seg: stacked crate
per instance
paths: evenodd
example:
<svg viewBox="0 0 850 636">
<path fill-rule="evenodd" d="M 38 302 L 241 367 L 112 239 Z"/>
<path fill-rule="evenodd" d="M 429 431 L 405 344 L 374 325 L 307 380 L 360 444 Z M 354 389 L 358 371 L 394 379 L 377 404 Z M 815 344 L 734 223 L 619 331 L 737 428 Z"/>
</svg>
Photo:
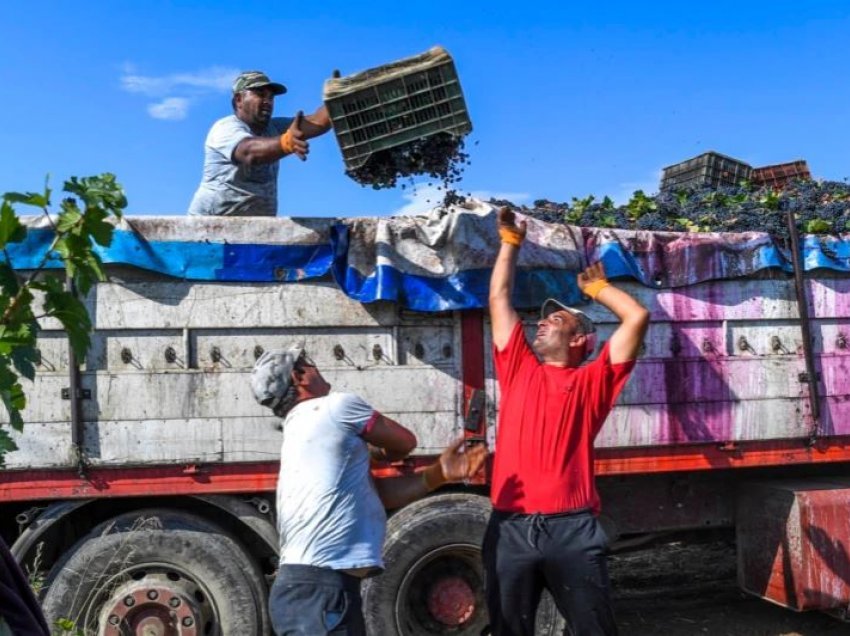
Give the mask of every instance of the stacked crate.
<svg viewBox="0 0 850 636">
<path fill-rule="evenodd" d="M 752 166 L 735 159 L 715 152 L 706 152 L 696 157 L 664 168 L 661 184 L 660 191 L 671 191 L 689 188 L 736 186 L 742 181 L 751 179 Z"/>
<path fill-rule="evenodd" d="M 754 185 L 761 186 L 770 186 L 776 188 L 782 188 L 787 184 L 795 180 L 811 180 L 811 175 L 806 160 L 798 160 L 791 162 L 771 165 L 755 168 L 752 171 L 751 181 Z"/>
</svg>

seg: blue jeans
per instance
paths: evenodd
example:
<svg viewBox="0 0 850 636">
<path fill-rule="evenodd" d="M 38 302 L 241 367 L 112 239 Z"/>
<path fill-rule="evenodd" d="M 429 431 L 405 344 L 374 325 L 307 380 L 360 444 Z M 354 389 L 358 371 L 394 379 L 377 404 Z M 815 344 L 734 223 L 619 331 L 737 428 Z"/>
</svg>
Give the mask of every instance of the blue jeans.
<svg viewBox="0 0 850 636">
<path fill-rule="evenodd" d="M 269 608 L 274 631 L 277 636 L 365 636 L 365 626 L 363 617 L 359 578 L 338 571 L 306 565 L 281 565 L 270 594 Z"/>
</svg>

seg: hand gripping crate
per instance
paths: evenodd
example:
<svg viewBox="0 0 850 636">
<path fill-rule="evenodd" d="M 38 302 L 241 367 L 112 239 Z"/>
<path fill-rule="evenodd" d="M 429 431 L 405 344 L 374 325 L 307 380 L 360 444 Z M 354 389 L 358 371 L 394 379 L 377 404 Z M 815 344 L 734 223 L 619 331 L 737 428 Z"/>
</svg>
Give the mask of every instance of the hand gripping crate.
<svg viewBox="0 0 850 636">
<path fill-rule="evenodd" d="M 770 186 L 778 188 L 782 188 L 788 183 L 794 180 L 811 180 L 811 174 L 805 160 L 799 160 L 792 162 L 764 166 L 753 169 L 751 179 L 754 184 L 760 186 Z"/>
<path fill-rule="evenodd" d="M 750 179 L 752 168 L 748 164 L 715 152 L 708 152 L 691 159 L 664 168 L 661 184 L 661 191 L 671 191 L 691 187 L 697 188 L 710 187 L 734 186 L 739 185 L 741 181 Z"/>
<path fill-rule="evenodd" d="M 343 157 L 347 172 L 351 174 L 363 166 L 374 153 L 443 132 L 458 138 L 470 132 L 472 127 L 453 60 L 446 50 L 438 46 L 422 54 L 345 77 L 326 80 L 324 87 L 324 98 Z"/>
</svg>

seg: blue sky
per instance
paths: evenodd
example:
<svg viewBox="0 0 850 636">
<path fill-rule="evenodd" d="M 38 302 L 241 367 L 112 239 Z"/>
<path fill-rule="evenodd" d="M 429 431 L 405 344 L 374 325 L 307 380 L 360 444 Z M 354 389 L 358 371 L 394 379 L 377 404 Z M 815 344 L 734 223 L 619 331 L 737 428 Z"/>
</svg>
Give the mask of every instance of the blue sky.
<svg viewBox="0 0 850 636">
<path fill-rule="evenodd" d="M 591 193 L 623 200 L 634 188 L 656 191 L 660 168 L 712 149 L 759 166 L 805 158 L 816 177 L 839 180 L 850 176 L 850 2 L 714 2 L 710 3 L 566 2 L 335 2 L 128 2 L 5 1 L 0 46 L 1 125 L 0 190 L 39 190 L 48 172 L 55 188 L 68 176 L 114 172 L 126 188 L 130 214 L 183 214 L 201 177 L 203 139 L 214 120 L 229 113 L 229 85 L 238 70 L 261 69 L 290 88 L 276 103 L 276 115 L 319 106 L 323 82 L 335 67 L 347 74 L 444 45 L 455 59 L 474 128 L 469 138 L 471 158 L 460 190 L 528 202 L 540 197 L 559 201 Z M 279 183 L 281 216 L 361 216 L 427 209 L 436 196 L 422 180 L 416 189 L 373 191 L 347 178 L 336 139 L 328 135 L 313 141 L 309 161 L 283 160 Z"/>
</svg>

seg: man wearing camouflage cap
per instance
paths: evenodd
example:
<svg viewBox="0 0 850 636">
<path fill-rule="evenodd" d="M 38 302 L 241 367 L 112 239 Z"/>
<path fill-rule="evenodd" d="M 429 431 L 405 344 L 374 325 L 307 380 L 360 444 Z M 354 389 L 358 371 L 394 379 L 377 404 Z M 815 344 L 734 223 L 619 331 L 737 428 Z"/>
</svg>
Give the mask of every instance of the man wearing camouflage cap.
<svg viewBox="0 0 850 636">
<path fill-rule="evenodd" d="M 294 118 L 284 117 L 272 117 L 275 97 L 286 93 L 286 86 L 272 81 L 261 71 L 245 71 L 238 76 L 233 85 L 232 105 L 234 113 L 215 122 L 208 134 L 205 143 L 205 157 L 202 181 L 190 204 L 189 215 L 270 216 L 277 214 L 277 181 L 279 160 L 292 154 L 305 161 L 309 150 L 308 140 L 330 130 L 331 124 L 326 108 L 322 105 L 311 115 L 303 115 L 300 110 Z"/>
<path fill-rule="evenodd" d="M 531 636 L 542 589 L 548 589 L 569 626 L 569 633 L 585 636 L 609 636 L 618 633 L 611 604 L 606 560 L 607 539 L 596 518 L 600 507 L 593 471 L 593 442 L 632 371 L 648 325 L 649 312 L 631 296 L 608 282 L 602 263 L 593 263 L 577 276 L 578 289 L 618 317 L 620 323 L 593 361 L 583 365 L 595 349 L 596 327 L 587 315 L 552 298 L 544 302 L 533 342 L 527 341 L 521 320 L 511 302 L 518 253 L 526 235 L 526 222 L 518 223 L 512 210 L 503 207 L 497 214 L 501 245 L 491 277 L 489 300 L 496 375 L 501 391 L 497 436 L 491 487 L 492 513 L 483 544 L 488 608 L 493 636 Z"/>
<path fill-rule="evenodd" d="M 250 382 L 255 399 L 284 419 L 276 508 L 280 541 L 280 567 L 270 595 L 269 607 L 275 633 L 291 636 L 318 636 L 331 633 L 352 636 L 366 636 L 360 593 L 361 578 L 378 574 L 383 569 L 382 552 L 386 522 L 385 508 L 397 509 L 446 483 L 468 479 L 480 469 L 488 452 L 483 444 L 463 451 L 463 438 L 446 449 L 434 463 L 418 474 L 372 480 L 370 469 L 370 448 L 372 459 L 401 460 L 418 445 L 414 434 L 399 424 L 375 410 L 356 394 L 334 392 L 299 343 L 286 350 L 265 352 L 256 362 Z"/>
</svg>

